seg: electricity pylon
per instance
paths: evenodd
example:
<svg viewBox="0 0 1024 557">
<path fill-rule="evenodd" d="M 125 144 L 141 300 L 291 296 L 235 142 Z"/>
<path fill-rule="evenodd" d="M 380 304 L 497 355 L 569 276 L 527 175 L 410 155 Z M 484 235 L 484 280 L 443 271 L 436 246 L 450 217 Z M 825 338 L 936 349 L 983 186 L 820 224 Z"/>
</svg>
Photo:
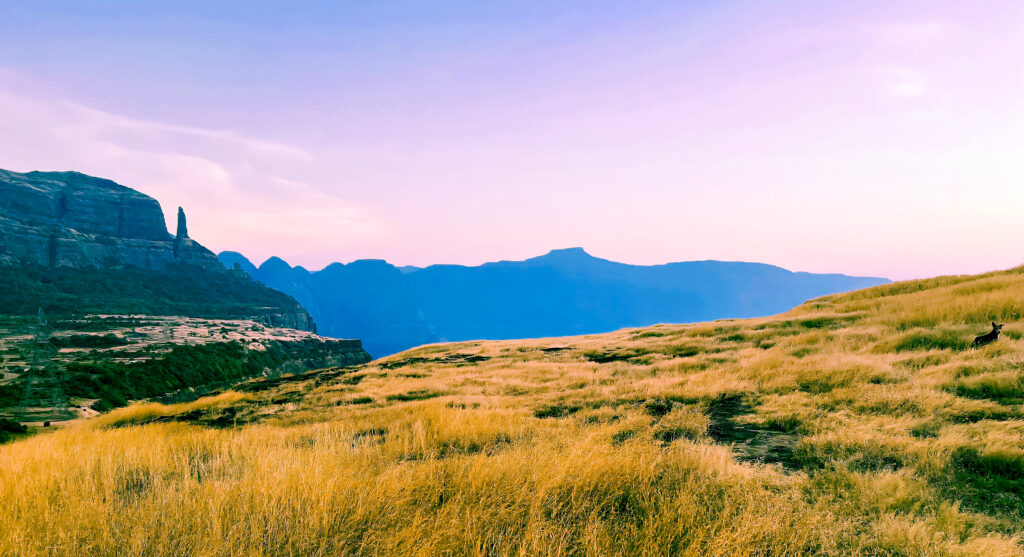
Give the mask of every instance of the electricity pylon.
<svg viewBox="0 0 1024 557">
<path fill-rule="evenodd" d="M 64 379 L 62 370 L 52 361 L 52 347 L 50 343 L 50 329 L 41 308 L 38 315 L 37 329 L 33 342 L 33 356 L 25 377 L 25 390 L 18 413 L 18 420 L 22 422 L 39 421 L 57 421 L 70 419 L 71 415 L 68 409 L 68 401 L 64 388 Z"/>
</svg>

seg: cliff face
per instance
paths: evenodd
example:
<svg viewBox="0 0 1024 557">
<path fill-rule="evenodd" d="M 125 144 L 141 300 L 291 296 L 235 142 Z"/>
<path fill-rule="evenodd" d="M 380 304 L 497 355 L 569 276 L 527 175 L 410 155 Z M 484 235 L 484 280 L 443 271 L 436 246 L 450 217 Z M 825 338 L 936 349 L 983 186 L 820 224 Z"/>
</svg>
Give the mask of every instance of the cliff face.
<svg viewBox="0 0 1024 557">
<path fill-rule="evenodd" d="M 22 173 L 0 170 L 0 277 L 7 288 L 0 289 L 0 313 L 33 314 L 40 308 L 57 313 L 132 313 L 223 318 L 250 318 L 275 326 L 315 332 L 316 328 L 313 318 L 294 298 L 254 282 L 248 275 L 225 270 L 214 254 L 188 236 L 185 214 L 179 207 L 176 236 L 169 235 L 160 205 L 154 198 L 111 181 L 74 172 L 36 172 Z"/>
<path fill-rule="evenodd" d="M 188 264 L 216 271 L 220 265 L 213 253 L 187 237 L 187 233 L 174 237 L 167 232 L 160 204 L 151 197 L 111 181 L 74 172 L 39 172 L 19 173 L 0 170 L 0 265 L 33 264 L 50 267 L 85 267 L 110 268 L 130 265 L 149 270 L 162 270 L 173 264 Z M 184 213 L 179 213 L 180 229 L 184 231 Z"/>
</svg>

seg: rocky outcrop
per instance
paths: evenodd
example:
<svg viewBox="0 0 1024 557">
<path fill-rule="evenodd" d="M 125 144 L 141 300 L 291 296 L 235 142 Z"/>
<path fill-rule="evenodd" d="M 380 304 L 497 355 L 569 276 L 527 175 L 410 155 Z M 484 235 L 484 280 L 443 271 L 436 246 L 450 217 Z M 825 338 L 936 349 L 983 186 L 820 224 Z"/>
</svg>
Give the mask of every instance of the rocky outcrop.
<svg viewBox="0 0 1024 557">
<path fill-rule="evenodd" d="M 174 237 L 168 233 L 159 202 L 151 197 L 111 181 L 74 172 L 36 172 L 22 173 L 0 170 L 0 265 L 33 264 L 52 267 L 83 267 L 112 268 L 130 265 L 151 270 L 161 270 L 176 264 L 192 265 L 218 271 L 221 265 L 214 254 L 187 236 L 184 213 L 179 207 L 179 235 Z"/>
<path fill-rule="evenodd" d="M 260 308 L 262 311 L 254 315 L 257 320 L 261 322 L 274 327 L 293 329 L 317 333 L 317 326 L 312 316 L 299 304 L 295 303 L 294 307 L 286 308 L 280 308 L 270 307 Z"/>
<path fill-rule="evenodd" d="M 188 238 L 186 218 L 183 208 L 179 206 L 177 217 L 177 230 L 175 235 L 176 239 Z"/>
<path fill-rule="evenodd" d="M 22 173 L 0 170 L 0 275 L 17 287 L 0 290 L 0 307 L 13 311 L 32 311 L 44 307 L 61 312 L 89 311 L 96 313 L 142 312 L 201 317 L 250 318 L 274 326 L 316 332 L 314 319 L 294 298 L 254 282 L 246 273 L 225 270 L 214 254 L 189 237 L 184 210 L 178 209 L 176 236 L 169 235 L 160 205 L 154 198 L 111 181 L 74 172 L 36 172 Z"/>
</svg>

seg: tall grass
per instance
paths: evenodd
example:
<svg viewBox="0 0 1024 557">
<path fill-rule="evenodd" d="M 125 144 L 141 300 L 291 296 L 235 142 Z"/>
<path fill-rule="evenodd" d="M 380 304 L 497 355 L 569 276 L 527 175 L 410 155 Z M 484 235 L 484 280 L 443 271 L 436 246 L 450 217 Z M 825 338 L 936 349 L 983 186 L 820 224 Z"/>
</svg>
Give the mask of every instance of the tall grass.
<svg viewBox="0 0 1024 557">
<path fill-rule="evenodd" d="M 1024 275 L 1016 271 L 903 283 L 815 300 L 782 316 L 682 326 L 668 325 L 572 338 L 427 346 L 363 367 L 356 382 L 347 374 L 317 374 L 272 388 L 230 392 L 184 405 L 139 404 L 62 429 L 0 446 L 0 555 L 1024 555 L 1024 416 L 1020 324 L 1014 321 L 1024 298 Z M 990 320 L 1009 321 L 1003 339 L 979 351 L 967 348 Z"/>
</svg>

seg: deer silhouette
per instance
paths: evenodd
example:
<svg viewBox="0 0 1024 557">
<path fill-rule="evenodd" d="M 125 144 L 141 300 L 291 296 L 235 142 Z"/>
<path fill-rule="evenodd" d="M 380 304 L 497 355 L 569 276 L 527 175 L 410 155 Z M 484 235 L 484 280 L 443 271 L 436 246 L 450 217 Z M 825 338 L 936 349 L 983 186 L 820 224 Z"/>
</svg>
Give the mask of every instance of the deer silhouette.
<svg viewBox="0 0 1024 557">
<path fill-rule="evenodd" d="M 997 340 L 1001 330 L 1005 326 L 1001 324 L 997 325 L 995 322 L 992 322 L 992 331 L 983 335 L 977 336 L 972 343 L 972 348 L 979 348 L 987 345 Z"/>
</svg>

